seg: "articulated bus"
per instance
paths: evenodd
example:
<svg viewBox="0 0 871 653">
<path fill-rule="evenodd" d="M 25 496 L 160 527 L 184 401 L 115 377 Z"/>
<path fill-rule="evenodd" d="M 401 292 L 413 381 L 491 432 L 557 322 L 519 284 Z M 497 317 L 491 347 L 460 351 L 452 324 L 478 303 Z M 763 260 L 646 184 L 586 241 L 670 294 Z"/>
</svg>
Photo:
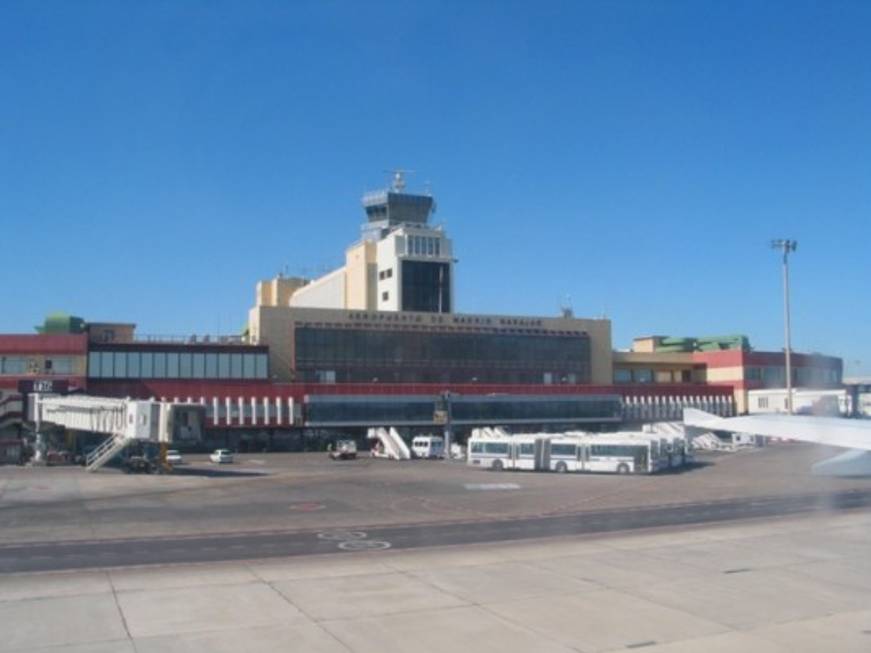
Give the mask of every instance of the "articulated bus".
<svg viewBox="0 0 871 653">
<path fill-rule="evenodd" d="M 499 471 L 503 469 L 566 472 L 596 472 L 626 474 L 650 474 L 668 468 L 676 458 L 670 455 L 657 437 L 640 434 L 605 434 L 590 436 L 533 434 L 499 437 L 473 438 L 469 440 L 467 463 L 471 465 Z"/>
</svg>

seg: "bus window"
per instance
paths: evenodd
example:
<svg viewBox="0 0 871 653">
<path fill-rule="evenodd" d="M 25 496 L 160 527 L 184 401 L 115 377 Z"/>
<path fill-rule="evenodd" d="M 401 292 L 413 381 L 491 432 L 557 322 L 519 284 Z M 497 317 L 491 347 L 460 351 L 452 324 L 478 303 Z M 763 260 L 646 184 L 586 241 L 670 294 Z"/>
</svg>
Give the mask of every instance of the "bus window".
<svg viewBox="0 0 871 653">
<path fill-rule="evenodd" d="M 471 452 L 473 453 L 477 453 L 479 454 L 483 452 L 483 443 L 481 442 L 472 442 L 471 445 Z"/>
<path fill-rule="evenodd" d="M 487 442 L 482 444 L 485 446 L 483 452 L 488 454 L 507 455 L 509 446 L 508 443 L 502 442 Z"/>
<path fill-rule="evenodd" d="M 551 455 L 561 457 L 576 457 L 577 453 L 577 447 L 573 444 L 552 444 L 551 449 Z"/>
</svg>

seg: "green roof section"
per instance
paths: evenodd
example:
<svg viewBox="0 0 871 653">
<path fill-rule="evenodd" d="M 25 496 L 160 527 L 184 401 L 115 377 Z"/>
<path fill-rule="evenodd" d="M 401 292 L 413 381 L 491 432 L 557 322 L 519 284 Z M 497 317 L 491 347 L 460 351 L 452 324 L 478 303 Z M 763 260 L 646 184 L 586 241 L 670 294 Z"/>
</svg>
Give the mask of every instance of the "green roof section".
<svg viewBox="0 0 871 653">
<path fill-rule="evenodd" d="M 693 337 L 678 337 L 668 336 L 658 339 L 655 345 L 654 351 L 665 353 L 692 352 L 701 352 L 731 350 L 749 351 L 751 348 L 748 337 L 744 335 L 738 334 L 736 335 Z"/>
<path fill-rule="evenodd" d="M 45 317 L 43 325 L 34 327 L 39 334 L 77 334 L 85 332 L 85 321 L 83 318 L 71 315 L 61 312 L 57 312 L 49 314 Z"/>
</svg>

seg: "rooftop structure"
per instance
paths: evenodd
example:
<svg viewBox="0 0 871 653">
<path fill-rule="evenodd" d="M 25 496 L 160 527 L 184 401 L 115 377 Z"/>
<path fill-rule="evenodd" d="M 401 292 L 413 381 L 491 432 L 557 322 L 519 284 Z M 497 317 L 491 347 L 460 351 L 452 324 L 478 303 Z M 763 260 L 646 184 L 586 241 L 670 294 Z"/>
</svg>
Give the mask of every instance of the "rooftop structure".
<svg viewBox="0 0 871 653">
<path fill-rule="evenodd" d="M 427 225 L 430 217 L 435 211 L 435 200 L 430 194 L 417 194 L 406 192 L 405 170 L 395 170 L 391 187 L 363 194 L 362 202 L 368 221 L 363 227 L 364 239 L 378 240 L 386 236 L 392 228 L 406 224 L 420 226 Z"/>
<path fill-rule="evenodd" d="M 749 339 L 744 335 L 730 335 L 726 336 L 686 337 L 662 336 L 648 336 L 638 337 L 633 340 L 632 351 L 642 353 L 671 353 L 701 351 L 739 350 L 751 350 Z"/>
<path fill-rule="evenodd" d="M 287 278 L 281 276 L 258 283 L 258 305 L 308 308 L 449 313 L 455 310 L 453 291 L 454 263 L 452 242 L 441 227 L 428 224 L 435 207 L 432 195 L 407 192 L 402 171 L 396 171 L 391 187 L 365 194 L 362 200 L 367 219 L 362 228 L 362 239 L 346 249 L 345 265 L 315 279 Z"/>
</svg>

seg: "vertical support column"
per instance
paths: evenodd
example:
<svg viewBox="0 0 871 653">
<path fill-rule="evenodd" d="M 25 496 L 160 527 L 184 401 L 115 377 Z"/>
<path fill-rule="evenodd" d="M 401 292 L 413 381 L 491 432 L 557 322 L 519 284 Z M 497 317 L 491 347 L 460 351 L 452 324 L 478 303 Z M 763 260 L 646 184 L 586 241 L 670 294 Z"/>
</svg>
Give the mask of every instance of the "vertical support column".
<svg viewBox="0 0 871 653">
<path fill-rule="evenodd" d="M 281 397 L 275 397 L 276 417 L 276 423 L 280 426 L 283 422 L 283 405 Z"/>
<path fill-rule="evenodd" d="M 229 427 L 232 423 L 232 400 L 228 395 L 225 399 L 225 408 L 226 412 L 225 417 L 225 425 Z"/>
<path fill-rule="evenodd" d="M 244 399 L 240 396 L 238 399 L 238 409 L 239 413 L 238 418 L 238 422 L 239 426 L 244 425 Z"/>
<path fill-rule="evenodd" d="M 251 425 L 258 425 L 257 414 L 257 402 L 256 397 L 252 396 L 250 399 L 251 413 Z"/>
<path fill-rule="evenodd" d="M 451 461 L 451 447 L 453 440 L 452 409 L 451 401 L 452 395 L 450 391 L 445 391 L 442 394 L 446 419 L 444 426 L 444 437 L 445 459 L 447 461 Z"/>
<path fill-rule="evenodd" d="M 263 425 L 270 425 L 270 403 L 269 398 L 264 396 L 262 399 L 263 413 Z"/>
<path fill-rule="evenodd" d="M 30 398 L 35 404 L 35 408 L 34 412 L 35 418 L 35 439 L 33 465 L 42 465 L 46 464 L 45 453 L 46 448 L 42 428 L 40 399 L 38 393 L 31 393 Z"/>
</svg>

